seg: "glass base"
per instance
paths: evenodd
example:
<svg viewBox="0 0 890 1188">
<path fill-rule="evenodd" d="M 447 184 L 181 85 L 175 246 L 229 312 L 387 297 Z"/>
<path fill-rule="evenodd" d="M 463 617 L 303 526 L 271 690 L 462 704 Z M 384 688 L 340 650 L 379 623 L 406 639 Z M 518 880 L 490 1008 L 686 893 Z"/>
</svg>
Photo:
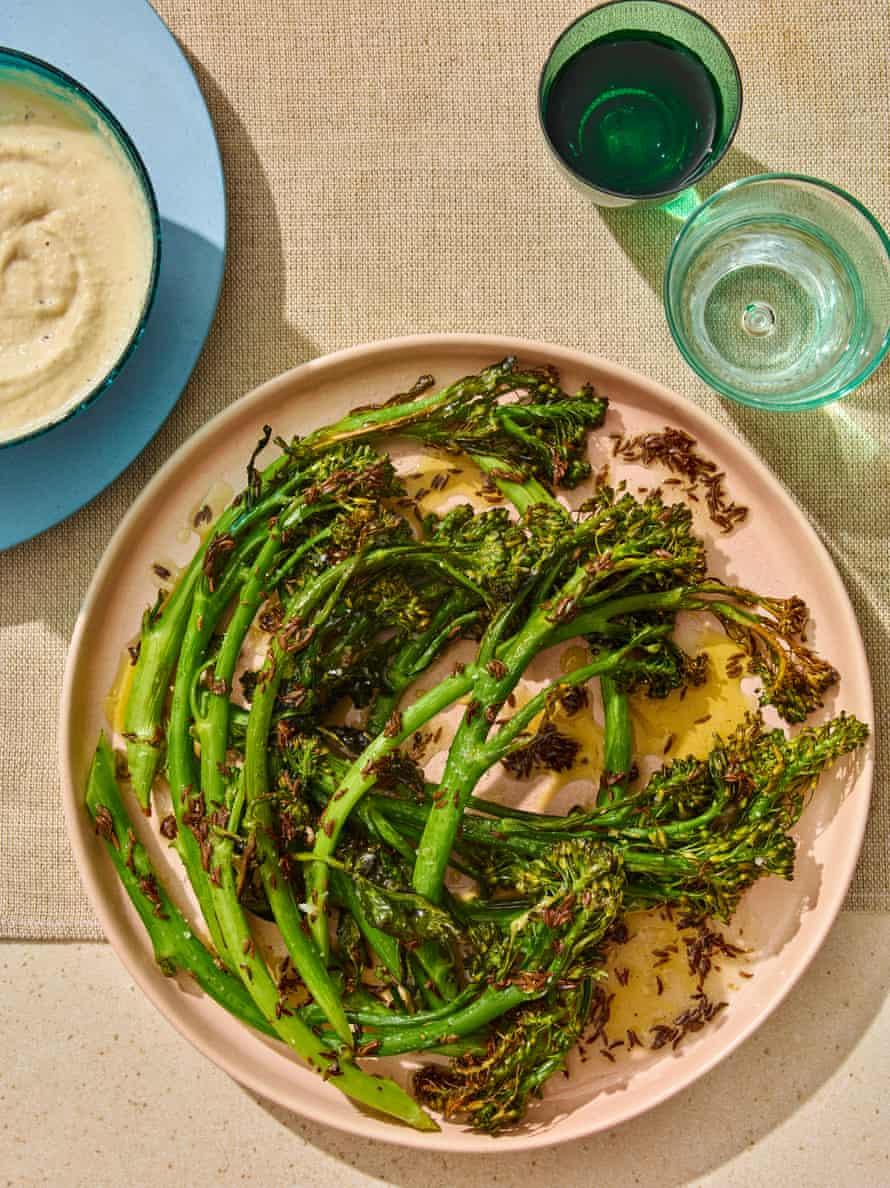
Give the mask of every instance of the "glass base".
<svg viewBox="0 0 890 1188">
<path fill-rule="evenodd" d="M 682 353 L 706 383 L 736 400 L 763 408 L 790 409 L 810 407 L 835 399 L 859 384 L 877 366 L 890 344 L 890 244 L 879 225 L 856 201 L 829 184 L 792 175 L 763 175 L 735 182 L 708 198 L 689 218 L 674 243 L 665 280 L 665 305 L 671 331 Z"/>
<path fill-rule="evenodd" d="M 858 311 L 855 275 L 847 268 L 842 248 L 813 229 L 776 221 L 748 224 L 742 229 L 729 229 L 703 245 L 694 269 L 690 271 L 687 316 L 690 332 L 706 365 L 729 383 L 752 391 L 794 392 L 824 378 L 845 354 L 855 333 Z"/>
</svg>

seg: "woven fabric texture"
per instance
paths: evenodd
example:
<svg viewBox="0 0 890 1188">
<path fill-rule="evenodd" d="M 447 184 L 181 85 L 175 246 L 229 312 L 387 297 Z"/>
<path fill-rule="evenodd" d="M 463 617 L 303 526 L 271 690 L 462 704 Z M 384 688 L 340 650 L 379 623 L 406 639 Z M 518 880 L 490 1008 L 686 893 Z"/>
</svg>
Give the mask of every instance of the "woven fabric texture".
<svg viewBox="0 0 890 1188">
<path fill-rule="evenodd" d="M 298 5 L 249 0 L 156 0 L 156 8 L 180 40 L 197 74 L 215 123 L 226 171 L 231 228 L 226 278 L 218 316 L 193 379 L 161 433 L 115 484 L 67 522 L 0 556 L 0 930 L 6 937 L 87 938 L 99 933 L 68 851 L 56 772 L 55 736 L 58 695 L 68 639 L 89 578 L 121 516 L 159 465 L 206 420 L 269 376 L 333 349 L 391 335 L 429 331 L 498 331 L 558 342 L 613 358 L 666 384 L 698 403 L 756 451 L 787 486 L 821 534 L 846 582 L 866 640 L 876 690 L 880 755 L 871 824 L 847 907 L 890 911 L 890 602 L 886 562 L 890 527 L 890 366 L 839 405 L 801 415 L 763 415 L 721 402 L 686 368 L 669 335 L 659 293 L 674 225 L 661 211 L 600 212 L 564 181 L 549 158 L 536 121 L 536 80 L 551 41 L 584 7 L 564 0 L 450 0 L 314 0 Z M 888 10 L 879 0 L 748 0 L 687 0 L 721 30 L 737 56 L 746 92 L 737 142 L 703 189 L 764 170 L 802 172 L 832 181 L 855 193 L 886 226 L 890 221 L 890 70 Z"/>
</svg>

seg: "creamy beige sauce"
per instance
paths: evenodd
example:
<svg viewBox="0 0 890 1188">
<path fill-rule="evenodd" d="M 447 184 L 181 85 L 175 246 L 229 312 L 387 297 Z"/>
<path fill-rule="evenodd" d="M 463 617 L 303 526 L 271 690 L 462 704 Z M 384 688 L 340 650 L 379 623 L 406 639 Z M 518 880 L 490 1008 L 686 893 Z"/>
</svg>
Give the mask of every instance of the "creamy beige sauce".
<svg viewBox="0 0 890 1188">
<path fill-rule="evenodd" d="M 0 442 L 50 423 L 90 394 L 115 365 L 139 323 L 150 281 L 154 254 L 153 230 L 148 204 L 135 171 L 110 132 L 99 126 L 86 104 L 73 102 L 35 78 L 33 86 L 17 76 L 15 80 L 0 78 Z"/>
</svg>

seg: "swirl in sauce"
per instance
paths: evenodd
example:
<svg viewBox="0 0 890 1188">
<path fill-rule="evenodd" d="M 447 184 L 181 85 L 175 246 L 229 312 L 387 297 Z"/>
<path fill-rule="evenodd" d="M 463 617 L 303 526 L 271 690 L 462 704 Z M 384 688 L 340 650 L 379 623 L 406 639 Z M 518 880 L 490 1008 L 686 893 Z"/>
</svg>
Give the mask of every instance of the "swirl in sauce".
<svg viewBox="0 0 890 1188">
<path fill-rule="evenodd" d="M 136 172 L 118 143 L 83 100 L 55 90 L 41 78 L 16 71 L 14 79 L 0 76 L 0 443 L 54 422 L 89 395 L 118 362 L 139 324 L 152 274 L 154 241 L 149 205 Z"/>
</svg>

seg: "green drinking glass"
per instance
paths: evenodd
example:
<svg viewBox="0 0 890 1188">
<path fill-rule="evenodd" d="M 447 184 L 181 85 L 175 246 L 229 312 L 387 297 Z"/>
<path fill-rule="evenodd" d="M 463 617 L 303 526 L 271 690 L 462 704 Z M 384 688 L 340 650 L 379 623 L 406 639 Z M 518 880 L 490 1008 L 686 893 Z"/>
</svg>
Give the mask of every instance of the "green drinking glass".
<svg viewBox="0 0 890 1188">
<path fill-rule="evenodd" d="M 741 114 L 742 90 L 738 67 L 726 42 L 708 22 L 684 6 L 663 0 L 613 0 L 582 15 L 560 35 L 550 51 L 539 81 L 538 104 L 540 123 L 557 162 L 597 205 L 622 206 L 642 201 L 666 204 L 709 172 L 725 154 L 733 139 Z"/>
<path fill-rule="evenodd" d="M 840 398 L 858 386 L 875 370 L 890 348 L 890 239 L 872 215 L 853 197 L 827 182 L 790 174 L 762 174 L 730 183 L 703 202 L 683 226 L 674 243 L 663 286 L 668 325 L 683 356 L 705 382 L 721 393 L 748 406 L 783 411 L 807 409 Z"/>
</svg>

